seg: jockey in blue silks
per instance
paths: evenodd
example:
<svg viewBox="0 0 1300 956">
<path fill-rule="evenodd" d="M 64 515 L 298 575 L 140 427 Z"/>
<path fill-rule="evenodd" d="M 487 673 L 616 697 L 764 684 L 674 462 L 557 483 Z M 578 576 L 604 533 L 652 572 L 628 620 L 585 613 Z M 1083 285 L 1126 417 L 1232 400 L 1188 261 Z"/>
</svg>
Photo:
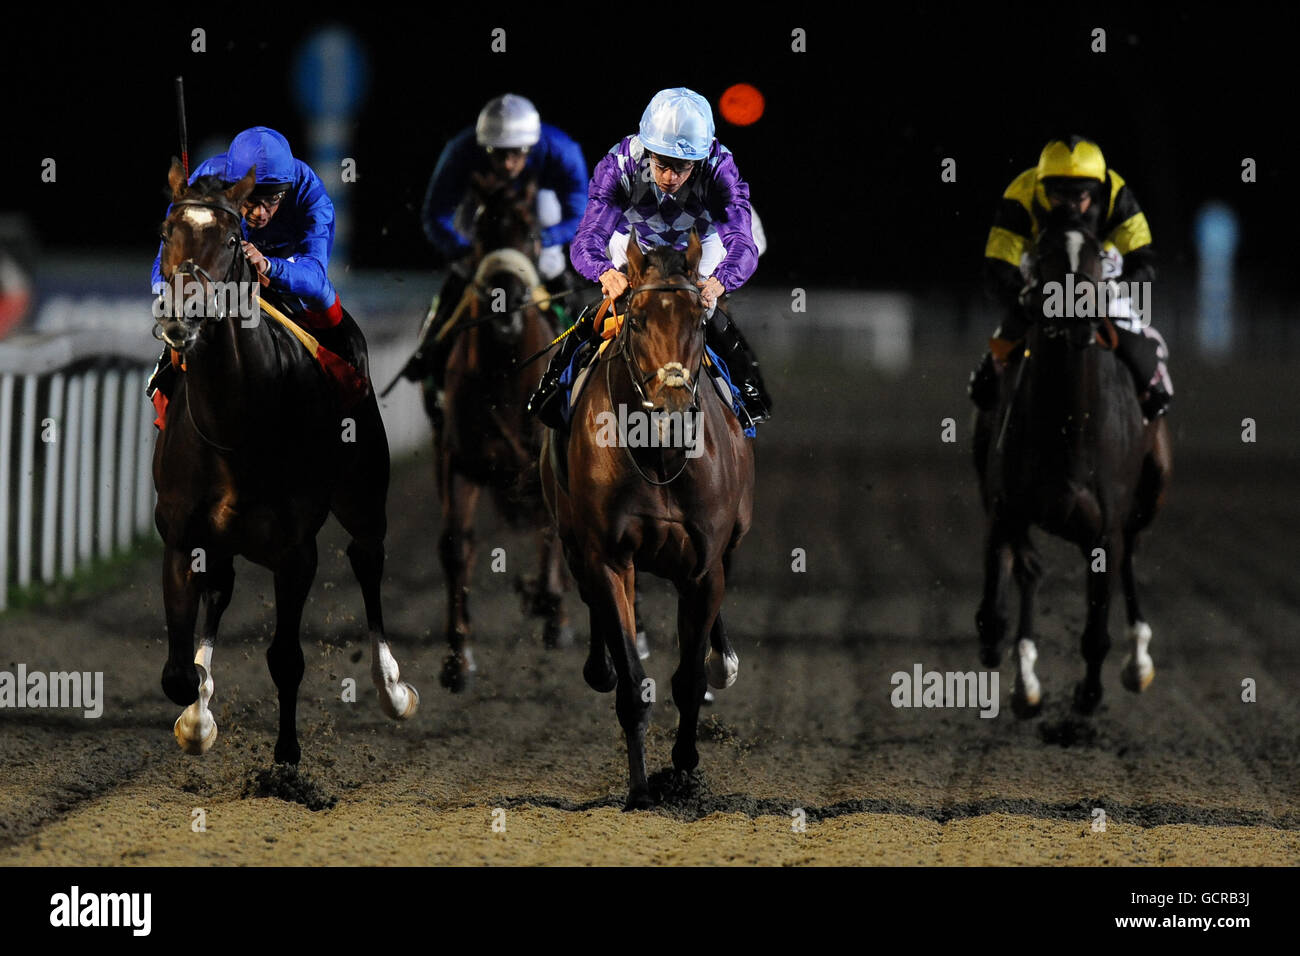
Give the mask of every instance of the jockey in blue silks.
<svg viewBox="0 0 1300 956">
<path fill-rule="evenodd" d="M 242 206 L 243 249 L 249 260 L 299 324 L 309 328 L 321 345 L 351 362 L 362 376 L 366 375 L 367 354 L 364 337 L 351 316 L 344 309 L 327 273 L 335 228 L 334 207 L 321 180 L 307 164 L 293 157 L 288 142 L 279 132 L 260 126 L 244 130 L 234 137 L 227 152 L 205 160 L 190 174 L 190 183 L 202 176 L 216 175 L 229 184 L 242 179 L 251 166 L 256 170 L 256 186 Z M 146 391 L 158 406 L 166 406 L 155 394 L 169 395 L 177 374 L 165 350 Z M 155 291 L 160 290 L 164 280 L 160 272 L 162 244 L 151 272 Z"/>
<path fill-rule="evenodd" d="M 472 273 L 472 230 L 477 201 L 469 192 L 475 174 L 512 189 L 532 181 L 537 187 L 537 211 L 542 250 L 537 265 L 546 289 L 553 294 L 569 291 L 573 283 L 567 268 L 566 245 L 573 239 L 587 203 L 587 165 L 580 145 L 561 130 L 541 121 L 536 107 L 523 96 L 508 93 L 490 101 L 481 111 L 474 126 L 467 128 L 445 145 L 429 182 L 422 210 L 422 223 L 427 239 L 450 264 L 449 273 L 430 310 L 432 320 L 426 322 L 417 351 L 402 373 L 413 380 L 432 376 L 435 390 L 441 395 L 446 359 L 454 339 L 447 337 L 435 346 L 428 339 L 445 323 L 464 294 Z"/>
</svg>

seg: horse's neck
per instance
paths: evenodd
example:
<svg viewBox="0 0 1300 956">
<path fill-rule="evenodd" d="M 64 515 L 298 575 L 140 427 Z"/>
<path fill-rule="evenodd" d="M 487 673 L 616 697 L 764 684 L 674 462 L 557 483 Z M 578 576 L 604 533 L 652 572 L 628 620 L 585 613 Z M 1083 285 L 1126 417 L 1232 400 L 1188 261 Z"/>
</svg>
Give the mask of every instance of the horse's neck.
<svg viewBox="0 0 1300 956">
<path fill-rule="evenodd" d="M 190 412 L 203 434 L 215 442 L 232 447 L 247 439 L 249 425 L 266 419 L 266 414 L 274 402 L 279 371 L 276 349 L 271 339 L 272 333 L 266 323 L 270 321 L 259 313 L 251 320 L 234 313 L 221 319 L 201 349 L 196 349 L 186 362 L 186 389 Z"/>
<path fill-rule="evenodd" d="M 1040 334 L 1032 347 L 1022 411 L 1030 423 L 1030 431 L 1038 458 L 1059 459 L 1069 476 L 1077 477 L 1090 469 L 1085 434 L 1090 417 L 1099 412 L 1100 381 L 1099 356 L 1094 348 L 1072 349 L 1062 339 L 1050 340 Z"/>
</svg>

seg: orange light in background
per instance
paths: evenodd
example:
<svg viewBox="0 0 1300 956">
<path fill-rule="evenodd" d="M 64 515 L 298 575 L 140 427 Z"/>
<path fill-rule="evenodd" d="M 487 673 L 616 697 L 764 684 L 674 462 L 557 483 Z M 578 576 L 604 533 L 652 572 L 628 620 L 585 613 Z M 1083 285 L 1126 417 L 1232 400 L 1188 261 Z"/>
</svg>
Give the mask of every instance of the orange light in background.
<svg viewBox="0 0 1300 956">
<path fill-rule="evenodd" d="M 723 118 L 734 125 L 741 126 L 751 125 L 762 116 L 765 104 L 764 98 L 757 88 L 749 84 L 740 83 L 731 86 L 723 93 L 719 101 L 719 110 Z"/>
</svg>

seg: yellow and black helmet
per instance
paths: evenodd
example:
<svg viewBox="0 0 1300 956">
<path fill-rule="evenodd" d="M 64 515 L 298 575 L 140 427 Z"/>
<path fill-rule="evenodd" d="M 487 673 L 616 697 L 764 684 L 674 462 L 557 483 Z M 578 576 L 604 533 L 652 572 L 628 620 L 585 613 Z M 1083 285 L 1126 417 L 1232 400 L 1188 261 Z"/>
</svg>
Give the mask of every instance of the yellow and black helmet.
<svg viewBox="0 0 1300 956">
<path fill-rule="evenodd" d="M 1106 163 L 1098 144 L 1079 136 L 1071 136 L 1067 138 L 1051 140 L 1042 150 L 1037 167 L 1037 180 L 1064 178 L 1104 181 L 1106 174 Z"/>
</svg>

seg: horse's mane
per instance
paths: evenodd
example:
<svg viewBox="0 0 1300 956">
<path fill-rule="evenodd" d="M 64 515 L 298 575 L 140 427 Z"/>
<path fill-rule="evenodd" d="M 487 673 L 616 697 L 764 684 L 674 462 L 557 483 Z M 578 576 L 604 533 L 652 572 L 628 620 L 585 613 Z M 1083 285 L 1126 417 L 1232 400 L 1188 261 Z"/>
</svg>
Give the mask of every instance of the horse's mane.
<svg viewBox="0 0 1300 956">
<path fill-rule="evenodd" d="M 207 174 L 199 177 L 186 187 L 185 195 L 197 198 L 208 198 L 218 192 L 223 192 L 232 185 L 224 180 L 221 176 L 214 174 Z"/>
<path fill-rule="evenodd" d="M 645 272 L 654 267 L 662 276 L 687 275 L 685 252 L 666 245 L 652 247 L 645 252 Z M 634 236 L 631 241 L 636 241 Z"/>
</svg>

